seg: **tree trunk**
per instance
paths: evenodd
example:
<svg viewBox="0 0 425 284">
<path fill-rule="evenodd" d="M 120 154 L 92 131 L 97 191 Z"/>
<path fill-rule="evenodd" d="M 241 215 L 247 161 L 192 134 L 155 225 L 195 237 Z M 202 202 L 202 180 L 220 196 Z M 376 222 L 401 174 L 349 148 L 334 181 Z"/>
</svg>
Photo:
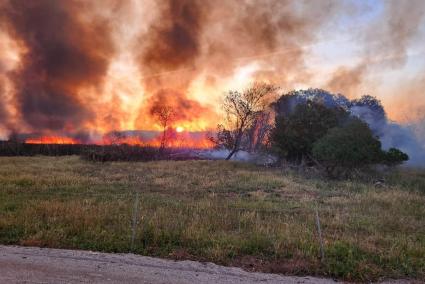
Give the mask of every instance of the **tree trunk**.
<svg viewBox="0 0 425 284">
<path fill-rule="evenodd" d="M 237 150 L 235 147 L 228 155 L 225 160 L 230 160 L 233 155 L 237 152 Z"/>
<path fill-rule="evenodd" d="M 226 158 L 225 160 L 230 160 L 231 158 L 239 149 L 240 142 L 242 138 L 242 131 L 240 130 L 235 140 L 235 142 L 233 148 L 229 154 Z"/>
</svg>

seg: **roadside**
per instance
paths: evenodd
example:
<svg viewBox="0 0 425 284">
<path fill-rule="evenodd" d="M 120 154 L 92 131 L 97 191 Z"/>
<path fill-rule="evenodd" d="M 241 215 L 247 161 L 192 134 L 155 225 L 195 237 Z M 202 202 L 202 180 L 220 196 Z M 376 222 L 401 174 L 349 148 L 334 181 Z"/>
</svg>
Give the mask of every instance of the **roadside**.
<svg viewBox="0 0 425 284">
<path fill-rule="evenodd" d="M 310 277 L 296 277 L 271 274 L 246 272 L 239 268 L 225 267 L 209 263 L 202 263 L 191 261 L 176 261 L 140 256 L 132 254 L 117 254 L 82 251 L 30 247 L 0 246 L 0 283 L 156 283 L 173 283 L 177 284 L 190 283 L 317 283 L 336 283 L 334 280 Z"/>
</svg>

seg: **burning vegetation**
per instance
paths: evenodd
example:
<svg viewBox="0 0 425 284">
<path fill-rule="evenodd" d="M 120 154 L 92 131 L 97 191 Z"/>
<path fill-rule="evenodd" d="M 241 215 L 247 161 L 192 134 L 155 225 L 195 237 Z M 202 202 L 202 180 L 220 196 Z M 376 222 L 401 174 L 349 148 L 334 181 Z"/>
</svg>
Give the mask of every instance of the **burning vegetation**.
<svg viewBox="0 0 425 284">
<path fill-rule="evenodd" d="M 25 139 L 24 143 L 31 144 L 79 144 L 80 142 L 75 139 L 68 137 L 48 136 L 41 136 L 41 137 Z"/>
<path fill-rule="evenodd" d="M 229 151 L 225 156 L 229 159 L 240 150 L 251 153 L 259 153 L 271 143 L 270 136 L 276 115 L 270 107 L 271 102 L 256 101 L 246 96 L 254 82 L 263 82 L 264 86 L 279 86 L 282 91 L 273 98 L 300 86 L 318 85 L 346 95 L 348 99 L 359 98 L 367 90 L 376 91 L 375 85 L 369 83 L 374 71 L 404 67 L 408 62 L 410 45 L 417 34 L 414 28 L 422 22 L 425 8 L 421 1 L 413 1 L 409 4 L 388 0 L 377 13 L 377 21 L 370 20 L 357 40 L 362 56 L 361 61 L 335 66 L 328 75 L 309 64 L 319 45 L 330 42 L 317 36 L 328 30 L 329 24 L 342 21 L 345 15 L 368 13 L 367 5 L 328 0 L 309 2 L 285 0 L 257 1 L 220 1 L 212 3 L 197 0 L 167 1 L 126 1 L 108 0 L 100 1 L 2 0 L 0 4 L 0 37 L 1 41 L 0 62 L 0 135 L 5 139 L 15 133 L 24 138 L 18 141 L 30 144 L 62 144 L 125 145 L 146 147 L 211 149 L 218 146 Z M 423 144 L 404 126 L 392 124 L 387 118 L 377 127 L 364 116 L 375 135 L 380 137 L 385 148 L 397 147 L 417 158 L 416 152 L 423 152 Z M 416 77 L 408 92 L 418 98 L 423 88 L 423 79 Z M 415 121 L 420 121 L 423 103 L 405 105 L 415 110 Z M 389 117 L 397 117 L 395 108 L 390 106 Z M 351 108 L 352 112 L 363 110 L 362 106 Z M 414 13 L 410 13 L 410 5 L 415 5 Z M 420 157 L 416 161 L 419 165 L 425 160 Z M 225 90 L 240 90 L 231 92 L 225 95 Z M 236 113 L 231 113 L 232 104 Z"/>
</svg>

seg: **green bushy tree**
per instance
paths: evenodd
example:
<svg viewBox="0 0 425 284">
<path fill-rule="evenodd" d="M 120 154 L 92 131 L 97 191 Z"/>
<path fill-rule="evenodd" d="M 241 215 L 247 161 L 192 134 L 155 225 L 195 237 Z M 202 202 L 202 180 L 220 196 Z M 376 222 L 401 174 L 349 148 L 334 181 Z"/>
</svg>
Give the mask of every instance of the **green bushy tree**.
<svg viewBox="0 0 425 284">
<path fill-rule="evenodd" d="M 329 132 L 315 143 L 313 147 L 313 156 L 324 165 L 326 171 L 329 176 L 337 177 L 341 175 L 347 175 L 352 169 L 359 168 L 372 164 L 383 163 L 391 165 L 396 165 L 408 160 L 408 156 L 398 149 L 392 148 L 388 151 L 381 150 L 381 142 L 375 137 L 367 124 L 359 119 L 352 118 L 346 125 L 329 130 Z"/>
<path fill-rule="evenodd" d="M 299 163 L 305 159 L 311 157 L 313 144 L 327 133 L 329 129 L 337 126 L 348 117 L 348 113 L 343 108 L 328 108 L 323 103 L 312 101 L 298 104 L 288 116 L 282 115 L 276 117 L 275 125 L 271 135 L 271 142 L 273 147 L 279 156 L 293 162 Z"/>
<path fill-rule="evenodd" d="M 357 119 L 353 119 L 344 126 L 331 129 L 328 133 L 314 143 L 313 150 L 313 156 L 322 163 L 326 168 L 327 173 L 330 175 L 334 175 L 335 171 L 344 170 L 348 170 L 361 167 L 370 164 L 378 162 L 381 156 L 381 143 L 373 134 L 367 124 Z"/>
<path fill-rule="evenodd" d="M 403 163 L 404 162 L 409 160 L 409 156 L 405 153 L 396 148 L 391 148 L 387 151 L 384 151 L 382 157 L 383 163 L 389 166 L 395 166 Z"/>
</svg>

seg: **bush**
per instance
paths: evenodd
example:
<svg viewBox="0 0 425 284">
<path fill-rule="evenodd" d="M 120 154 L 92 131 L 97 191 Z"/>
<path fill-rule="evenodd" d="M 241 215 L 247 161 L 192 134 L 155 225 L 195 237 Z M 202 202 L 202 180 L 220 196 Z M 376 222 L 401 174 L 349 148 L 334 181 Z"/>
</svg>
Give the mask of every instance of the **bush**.
<svg viewBox="0 0 425 284">
<path fill-rule="evenodd" d="M 132 146 L 123 144 L 125 145 L 115 145 L 97 146 L 93 146 L 87 149 L 81 153 L 81 156 L 84 160 L 96 162 L 123 161 L 147 161 L 158 160 L 160 157 L 159 148 L 149 147 Z"/>
<path fill-rule="evenodd" d="M 55 156 L 74 155 L 78 155 L 87 148 L 91 145 L 75 144 L 32 144 L 22 143 L 14 141 L 0 141 L 0 156 L 31 156 L 40 155 Z"/>
<path fill-rule="evenodd" d="M 383 163 L 389 166 L 395 166 L 401 164 L 406 161 L 409 160 L 409 156 L 405 153 L 395 148 L 391 148 L 387 151 L 384 151 L 382 157 Z"/>
<path fill-rule="evenodd" d="M 328 175 L 334 177 L 338 177 L 343 174 L 347 175 L 351 169 L 360 168 L 369 165 L 384 162 L 400 163 L 408 158 L 406 154 L 397 149 L 391 149 L 387 152 L 382 151 L 380 142 L 373 134 L 367 124 L 358 119 L 351 119 L 345 126 L 332 129 L 323 137 L 316 142 L 313 147 L 313 156 L 324 165 Z"/>
<path fill-rule="evenodd" d="M 282 157 L 290 161 L 299 163 L 307 157 L 311 156 L 313 144 L 327 133 L 329 129 L 337 126 L 348 118 L 348 114 L 344 109 L 336 107 L 334 108 L 328 108 L 323 103 L 312 101 L 299 104 L 295 107 L 294 111 L 287 116 L 282 115 L 276 117 L 275 126 L 272 131 L 271 140 L 272 146 L 280 157 Z"/>
</svg>

